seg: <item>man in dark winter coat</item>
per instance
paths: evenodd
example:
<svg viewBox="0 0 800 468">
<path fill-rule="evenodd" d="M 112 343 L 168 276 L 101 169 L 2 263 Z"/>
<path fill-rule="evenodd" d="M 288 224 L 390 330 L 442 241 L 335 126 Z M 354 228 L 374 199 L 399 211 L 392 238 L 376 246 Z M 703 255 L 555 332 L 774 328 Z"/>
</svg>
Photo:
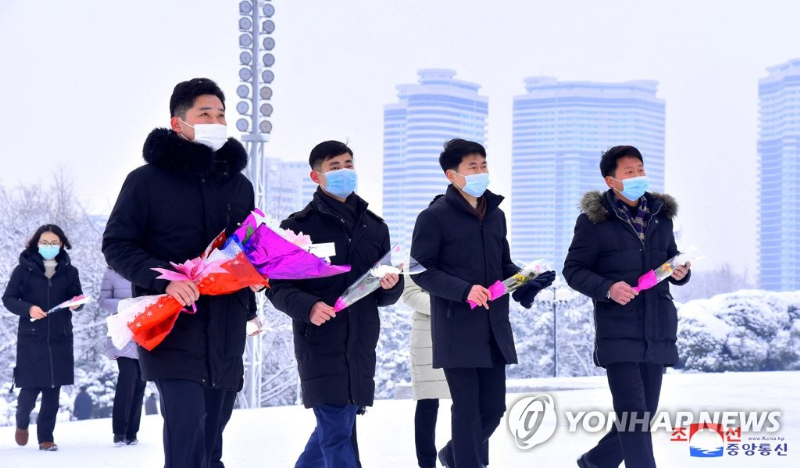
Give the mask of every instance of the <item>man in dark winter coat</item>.
<svg viewBox="0 0 800 468">
<path fill-rule="evenodd" d="M 93 411 L 93 402 L 91 396 L 86 391 L 87 387 L 81 385 L 78 395 L 75 397 L 73 409 L 73 415 L 79 420 L 85 420 L 90 418 Z"/>
<path fill-rule="evenodd" d="M 335 141 L 326 141 L 316 146 L 310 154 L 311 178 L 319 187 L 312 201 L 301 211 L 293 214 L 281 224 L 282 228 L 310 235 L 314 244 L 321 245 L 334 265 L 349 264 L 352 268 L 349 273 L 328 278 L 297 281 L 273 281 L 267 295 L 276 308 L 293 318 L 295 352 L 301 381 L 303 405 L 314 410 L 317 426 L 296 464 L 297 468 L 349 468 L 358 466 L 357 455 L 351 442 L 356 413 L 360 407 L 373 405 L 377 345 L 380 325 L 377 307 L 395 304 L 403 291 L 403 280 L 393 273 L 383 277 L 378 290 L 338 313 L 331 306 L 350 284 L 367 271 L 390 250 L 389 230 L 382 219 L 367 209 L 367 203 L 354 193 L 356 182 L 352 151 L 345 144 Z"/>
<path fill-rule="evenodd" d="M 144 403 L 144 409 L 146 415 L 153 415 L 158 414 L 157 402 L 154 394 L 150 392 L 150 394 L 147 398 Z"/>
<path fill-rule="evenodd" d="M 156 382 L 161 399 L 164 421 L 165 467 L 206 467 L 231 409 L 223 410 L 225 400 L 231 392 L 239 392 L 243 382 L 243 361 L 247 320 L 255 316 L 254 293 L 247 289 L 221 296 L 200 296 L 196 285 L 190 281 L 170 281 L 155 279 L 159 275 L 152 268 L 170 268 L 169 262 L 181 262 L 201 255 L 208 244 L 223 230 L 230 235 L 254 207 L 254 192 L 251 184 L 241 172 L 247 164 L 247 154 L 240 142 L 226 137 L 224 95 L 213 81 L 201 77 L 177 84 L 170 100 L 171 129 L 154 129 L 146 139 L 143 152 L 146 164 L 131 172 L 124 183 L 104 233 L 103 251 L 110 266 L 133 284 L 134 296 L 169 293 L 184 306 L 197 305 L 196 314 L 181 313 L 169 335 L 151 352 L 140 347 L 139 356 L 143 379 Z"/>
<path fill-rule="evenodd" d="M 418 216 L 414 230 L 411 255 L 427 270 L 414 278 L 415 283 L 430 293 L 434 368 L 443 368 L 453 401 L 452 416 L 452 439 L 439 453 L 439 459 L 446 467 L 477 468 L 488 462 L 483 447 L 499 424 L 505 409 L 505 365 L 518 362 L 509 319 L 509 296 L 505 295 L 490 302 L 489 286 L 518 272 L 519 268 L 511 260 L 505 215 L 499 207 L 504 198 L 486 190 L 489 182 L 485 148 L 478 143 L 455 138 L 446 143 L 438 161 L 450 183 L 443 197 L 433 203 Z M 530 302 L 537 291 L 550 284 L 530 284 Z M 472 310 L 466 300 L 470 300 L 480 306 Z"/>
<path fill-rule="evenodd" d="M 618 432 L 616 426 L 590 451 L 581 456 L 577 464 L 584 468 L 619 465 L 624 459 L 626 466 L 640 468 L 656 467 L 648 424 L 657 409 L 664 367 L 674 365 L 678 359 L 676 343 L 677 315 L 668 284 L 685 284 L 690 278 L 689 263 L 675 269 L 668 281 L 661 282 L 651 289 L 637 293 L 633 288 L 641 275 L 659 266 L 678 253 L 673 233 L 673 219 L 677 214 L 677 202 L 667 194 L 649 193 L 641 152 L 631 146 L 616 146 L 604 153 L 600 163 L 601 172 L 610 190 L 603 192 L 590 192 L 584 195 L 572 242 L 564 266 L 563 274 L 569 285 L 593 300 L 596 330 L 594 359 L 596 364 L 606 368 L 614 409 L 620 421 L 629 422 L 623 430 Z"/>
</svg>

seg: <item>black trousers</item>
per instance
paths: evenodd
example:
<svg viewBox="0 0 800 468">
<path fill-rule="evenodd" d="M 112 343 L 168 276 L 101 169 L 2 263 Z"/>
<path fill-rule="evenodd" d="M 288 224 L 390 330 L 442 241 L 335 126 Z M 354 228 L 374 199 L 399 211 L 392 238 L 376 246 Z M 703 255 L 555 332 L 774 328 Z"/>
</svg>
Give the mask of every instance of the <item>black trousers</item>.
<svg viewBox="0 0 800 468">
<path fill-rule="evenodd" d="M 178 379 L 161 379 L 156 381 L 161 400 L 162 414 L 164 419 L 163 440 L 165 459 L 165 468 L 206 468 L 211 466 L 214 451 L 218 440 L 221 440 L 221 433 L 225 423 L 230 417 L 225 402 L 236 391 L 227 389 L 211 389 L 193 381 Z"/>
<path fill-rule="evenodd" d="M 141 371 L 138 360 L 119 356 L 116 360 L 119 371 L 112 411 L 112 428 L 115 435 L 123 437 L 128 440 L 136 439 L 140 424 L 143 401 L 146 385 L 141 376 Z"/>
<path fill-rule="evenodd" d="M 616 363 L 607 366 L 607 377 L 613 400 L 613 405 L 618 421 L 640 421 L 633 428 L 629 423 L 620 432 L 615 425 L 586 455 L 589 462 L 600 468 L 617 467 L 624 461 L 628 468 L 655 468 L 656 464 L 654 459 L 651 435 L 649 429 L 649 423 L 655 415 L 659 402 L 664 366 L 660 364 L 636 363 Z"/>
<path fill-rule="evenodd" d="M 436 466 L 436 462 L 437 452 L 435 444 L 435 428 L 438 417 L 439 399 L 421 399 L 417 400 L 415 414 L 415 443 L 418 466 L 422 468 L 431 468 Z"/>
<path fill-rule="evenodd" d="M 451 439 L 443 449 L 448 463 L 456 468 L 480 468 L 488 463 L 488 443 L 491 436 L 499 425 L 506 408 L 505 403 L 505 363 L 496 360 L 492 368 L 445 368 L 444 372 L 450 390 L 452 401 Z"/>
<path fill-rule="evenodd" d="M 223 432 L 230 419 L 236 400 L 237 392 L 230 391 L 226 393 L 224 397 L 217 440 L 215 442 L 212 452 L 210 468 L 224 468 L 224 464 L 221 459 L 222 458 L 223 440 Z"/>
<path fill-rule="evenodd" d="M 59 405 L 60 385 L 52 388 L 42 388 L 30 387 L 20 389 L 17 402 L 16 419 L 16 427 L 23 429 L 28 429 L 30 422 L 30 415 L 35 406 L 38 395 L 41 393 L 42 399 L 40 408 L 37 419 L 37 437 L 39 443 L 54 441 L 53 433 L 55 426 Z"/>
<path fill-rule="evenodd" d="M 419 467 L 424 468 L 435 467 L 437 463 L 436 459 L 437 453 L 435 442 L 435 430 L 438 417 L 439 403 L 439 399 L 421 399 L 417 401 L 415 413 L 415 444 L 418 463 Z M 484 465 L 488 465 L 488 450 L 489 444 L 487 440 L 482 447 L 481 460 Z"/>
</svg>

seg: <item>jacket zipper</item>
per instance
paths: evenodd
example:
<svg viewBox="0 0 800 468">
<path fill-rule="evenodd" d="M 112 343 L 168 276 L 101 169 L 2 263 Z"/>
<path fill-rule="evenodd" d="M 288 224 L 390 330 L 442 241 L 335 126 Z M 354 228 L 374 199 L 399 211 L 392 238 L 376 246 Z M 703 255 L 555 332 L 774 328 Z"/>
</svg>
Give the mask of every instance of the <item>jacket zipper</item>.
<svg viewBox="0 0 800 468">
<path fill-rule="evenodd" d="M 642 263 L 645 269 L 647 266 L 646 261 L 646 243 L 649 238 L 649 234 L 651 233 L 654 218 L 656 217 L 663 207 L 663 203 L 662 202 L 650 216 L 650 221 L 645 231 L 645 239 L 643 240 L 639 237 L 637 232 L 633 227 L 631 223 L 621 217 L 615 208 L 612 209 L 618 218 L 625 224 L 631 228 L 637 239 L 639 239 L 642 244 Z M 645 311 L 645 316 L 647 315 L 646 302 L 644 303 Z M 645 330 L 645 338 L 647 338 L 647 330 Z M 595 329 L 596 327 L 596 321 L 595 323 Z"/>
<path fill-rule="evenodd" d="M 353 237 L 347 233 L 344 227 L 346 223 L 344 219 L 334 213 L 322 210 L 319 210 L 319 212 L 336 220 L 346 235 L 348 243 L 347 249 L 347 256 L 346 260 L 349 264 L 351 254 L 354 246 L 363 234 L 363 231 L 359 233 L 358 237 Z M 348 355 L 349 349 L 349 345 L 348 345 L 344 356 L 346 365 L 349 371 L 348 373 L 349 401 L 350 404 L 354 404 L 354 400 L 353 396 L 354 390 L 354 384 Z M 362 212 L 356 220 L 354 227 L 354 233 L 361 222 L 363 216 Z M 348 322 L 348 331 L 347 341 L 349 344 L 350 336 L 350 325 Z M 350 316 L 348 314 L 348 321 Z"/>
</svg>

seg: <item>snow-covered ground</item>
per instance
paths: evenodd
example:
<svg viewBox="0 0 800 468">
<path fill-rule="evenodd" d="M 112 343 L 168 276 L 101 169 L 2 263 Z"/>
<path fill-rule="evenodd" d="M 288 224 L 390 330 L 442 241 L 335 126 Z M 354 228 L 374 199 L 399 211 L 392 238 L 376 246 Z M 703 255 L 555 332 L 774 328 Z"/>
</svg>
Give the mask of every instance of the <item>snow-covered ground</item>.
<svg viewBox="0 0 800 468">
<path fill-rule="evenodd" d="M 774 372 L 768 373 L 684 374 L 673 373 L 665 376 L 660 409 L 671 411 L 782 410 L 781 429 L 776 435 L 784 437 L 789 454 L 781 458 L 774 454 L 715 458 L 693 458 L 689 456 L 689 443 L 670 441 L 671 434 L 663 431 L 654 434 L 656 457 L 660 467 L 746 467 L 799 466 L 800 420 L 800 372 Z M 36 449 L 34 425 L 28 447 L 16 447 L 13 438 L 14 427 L 0 427 L 0 467 L 43 467 L 74 468 L 103 467 L 126 468 L 155 467 L 163 465 L 160 416 L 143 417 L 138 446 L 117 448 L 113 446 L 110 419 L 58 423 L 55 438 L 61 450 L 52 453 L 40 452 Z M 610 395 L 602 377 L 509 381 L 509 387 L 521 393 L 508 394 L 508 408 L 525 395 L 546 392 L 555 398 L 559 419 L 555 434 L 549 441 L 526 452 L 517 448 L 504 420 L 491 442 L 490 466 L 509 468 L 522 467 L 553 468 L 571 467 L 579 454 L 592 446 L 601 434 L 569 433 L 562 411 L 610 411 Z M 223 459 L 227 467 L 292 467 L 314 425 L 312 413 L 299 406 L 235 411 L 226 433 Z M 413 432 L 414 402 L 409 400 L 381 400 L 363 416 L 358 417 L 359 439 L 363 465 L 368 468 L 415 467 Z M 450 420 L 447 402 L 442 402 L 437 437 L 440 444 L 447 440 Z"/>
</svg>

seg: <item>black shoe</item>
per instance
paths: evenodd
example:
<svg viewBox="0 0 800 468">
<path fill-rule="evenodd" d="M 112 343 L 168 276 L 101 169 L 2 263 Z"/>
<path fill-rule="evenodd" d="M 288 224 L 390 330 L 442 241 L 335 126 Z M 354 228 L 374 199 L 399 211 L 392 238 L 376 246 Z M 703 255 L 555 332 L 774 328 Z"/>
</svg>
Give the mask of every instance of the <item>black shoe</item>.
<svg viewBox="0 0 800 468">
<path fill-rule="evenodd" d="M 446 447 L 444 448 L 438 452 L 438 459 L 441 464 L 446 468 L 454 468 L 454 464 L 448 463 L 447 458 L 445 453 Z"/>
<path fill-rule="evenodd" d="M 119 447 L 125 445 L 126 443 L 124 436 L 118 435 L 114 435 L 114 437 L 113 441 L 114 445 Z"/>
<path fill-rule="evenodd" d="M 128 439 L 126 437 L 125 442 L 125 444 L 130 446 L 137 445 L 139 443 L 137 438 L 135 436 L 134 438 Z"/>
<path fill-rule="evenodd" d="M 588 458 L 587 454 L 583 454 L 577 461 L 577 465 L 581 468 L 597 468 L 597 465 L 594 464 L 589 461 Z"/>
</svg>

